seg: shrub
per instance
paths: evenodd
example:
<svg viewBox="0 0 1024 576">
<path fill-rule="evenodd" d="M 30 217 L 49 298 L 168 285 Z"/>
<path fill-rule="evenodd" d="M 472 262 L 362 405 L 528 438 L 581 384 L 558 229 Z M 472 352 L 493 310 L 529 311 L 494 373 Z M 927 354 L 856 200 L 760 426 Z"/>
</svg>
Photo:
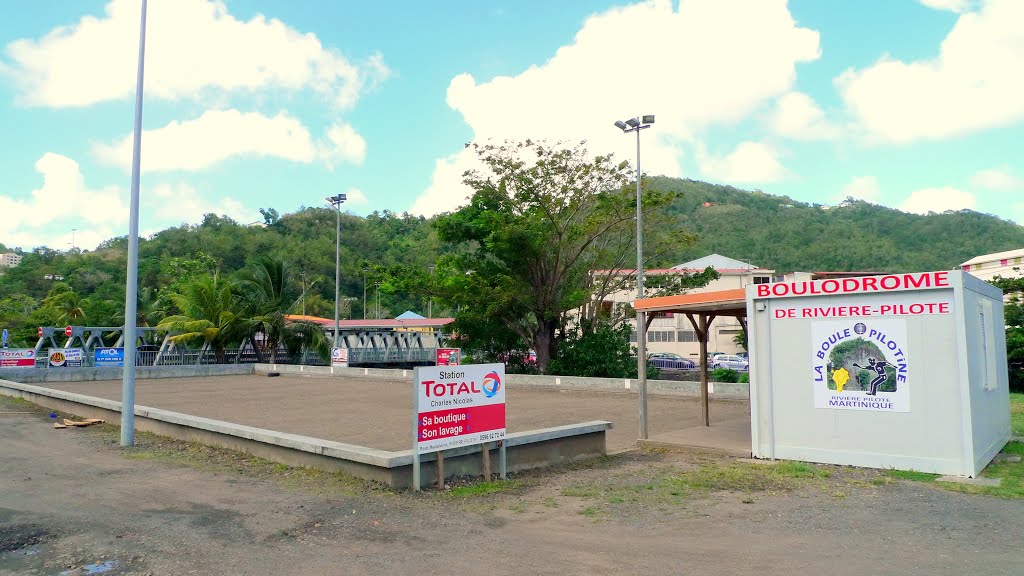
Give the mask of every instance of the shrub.
<svg viewBox="0 0 1024 576">
<path fill-rule="evenodd" d="M 718 368 L 713 371 L 710 376 L 711 381 L 723 383 L 736 383 L 739 378 L 739 373 L 733 369 L 723 368 Z"/>
<path fill-rule="evenodd" d="M 748 372 L 744 372 L 739 375 L 738 383 L 749 383 L 749 374 Z"/>
</svg>

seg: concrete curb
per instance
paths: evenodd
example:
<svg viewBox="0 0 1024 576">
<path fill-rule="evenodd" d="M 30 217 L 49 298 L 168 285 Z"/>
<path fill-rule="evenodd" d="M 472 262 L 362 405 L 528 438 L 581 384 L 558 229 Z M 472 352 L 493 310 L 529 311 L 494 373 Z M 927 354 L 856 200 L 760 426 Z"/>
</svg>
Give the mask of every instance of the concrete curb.
<svg viewBox="0 0 1024 576">
<path fill-rule="evenodd" d="M 634 379 L 592 378 L 567 376 L 511 374 L 506 374 L 506 383 L 511 387 L 524 386 L 541 388 L 630 393 L 637 393 L 638 382 Z M 254 364 L 254 373 L 278 372 L 286 374 L 320 377 L 338 376 L 362 378 L 393 379 L 412 379 L 414 371 L 410 369 L 342 368 L 340 367 L 269 364 Z M 648 380 L 648 392 L 655 394 L 675 395 L 699 398 L 700 392 L 699 382 L 669 380 Z M 721 399 L 749 399 L 749 384 L 709 382 L 709 396 Z"/>
<path fill-rule="evenodd" d="M 343 471 L 364 479 L 382 482 L 397 488 L 407 487 L 411 484 L 412 450 L 389 451 L 216 420 L 136 404 L 136 428 L 184 440 L 204 442 L 246 452 L 275 461 L 291 465 L 307 466 L 328 471 Z M 589 458 L 606 454 L 606 433 L 613 425 L 606 421 L 591 421 L 582 423 L 506 434 L 505 440 L 511 472 Z M 114 423 L 120 422 L 121 402 L 6 380 L 0 380 L 0 395 L 20 397 L 40 405 L 86 417 L 99 417 Z M 451 474 L 478 474 L 482 467 L 481 446 L 467 446 L 445 451 L 446 470 Z M 420 455 L 424 478 L 432 471 L 436 461 L 436 453 Z M 496 450 L 492 450 L 491 459 L 496 459 Z M 312 459 L 296 453 L 311 454 Z"/>
</svg>

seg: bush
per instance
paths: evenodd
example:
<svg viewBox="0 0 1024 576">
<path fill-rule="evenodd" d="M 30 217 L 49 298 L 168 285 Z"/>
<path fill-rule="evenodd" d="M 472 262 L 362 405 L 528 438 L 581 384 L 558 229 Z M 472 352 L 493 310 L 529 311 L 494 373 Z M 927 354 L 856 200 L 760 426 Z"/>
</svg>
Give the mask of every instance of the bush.
<svg viewBox="0 0 1024 576">
<path fill-rule="evenodd" d="M 624 325 L 616 329 L 603 322 L 597 322 L 591 330 L 584 329 L 578 334 L 569 336 L 561 343 L 556 357 L 552 359 L 548 367 L 548 373 L 567 376 L 622 378 L 635 378 L 637 374 L 637 359 L 628 341 L 631 331 L 630 326 Z M 656 378 L 658 374 L 657 369 L 648 364 L 647 378 Z"/>
<path fill-rule="evenodd" d="M 749 374 L 748 372 L 744 372 L 739 375 L 738 383 L 749 383 Z"/>
<path fill-rule="evenodd" d="M 725 368 L 718 368 L 713 371 L 710 376 L 710 381 L 724 383 L 736 383 L 739 379 L 739 374 L 736 370 Z"/>
</svg>

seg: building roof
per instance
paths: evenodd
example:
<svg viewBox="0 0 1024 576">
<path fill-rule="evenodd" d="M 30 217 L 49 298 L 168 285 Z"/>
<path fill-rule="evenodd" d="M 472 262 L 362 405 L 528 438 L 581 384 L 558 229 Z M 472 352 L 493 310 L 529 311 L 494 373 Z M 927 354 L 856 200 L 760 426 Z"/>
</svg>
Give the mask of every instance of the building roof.
<svg viewBox="0 0 1024 576">
<path fill-rule="evenodd" d="M 705 269 L 709 266 L 717 270 L 731 269 L 732 270 L 755 270 L 760 268 L 749 263 L 737 260 L 717 254 L 710 255 L 674 266 L 673 269 L 682 270 L 701 270 Z"/>
<path fill-rule="evenodd" d="M 746 289 L 727 290 L 666 296 L 634 300 L 635 310 L 647 312 L 677 312 L 682 313 L 713 312 L 725 315 L 746 315 Z"/>
<path fill-rule="evenodd" d="M 454 322 L 454 318 L 425 318 L 399 319 L 358 319 L 340 320 L 338 324 L 341 329 L 385 329 L 408 328 L 437 328 L 445 326 Z M 335 321 L 332 319 L 312 316 L 294 315 L 286 315 L 285 319 L 291 321 L 300 321 L 316 323 L 328 328 L 333 328 Z"/>
<path fill-rule="evenodd" d="M 425 319 L 425 317 L 414 312 L 410 311 L 406 311 L 395 318 L 399 320 L 421 319 Z"/>
<path fill-rule="evenodd" d="M 993 261 L 1020 257 L 1024 257 L 1024 248 L 1019 249 L 996 253 L 978 256 L 967 261 L 961 264 L 961 266 L 966 266 Z"/>
</svg>

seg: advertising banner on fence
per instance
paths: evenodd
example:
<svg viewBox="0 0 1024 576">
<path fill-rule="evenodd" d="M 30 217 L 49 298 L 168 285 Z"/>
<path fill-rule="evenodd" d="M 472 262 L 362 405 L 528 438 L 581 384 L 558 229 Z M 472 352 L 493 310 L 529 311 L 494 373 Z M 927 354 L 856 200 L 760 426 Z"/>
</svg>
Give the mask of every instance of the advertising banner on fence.
<svg viewBox="0 0 1024 576">
<path fill-rule="evenodd" d="M 907 335 L 906 321 L 902 319 L 874 319 L 812 321 L 811 377 L 814 388 L 815 407 L 820 408 L 890 412 L 910 412 L 910 366 L 906 352 Z"/>
<path fill-rule="evenodd" d="M 23 367 L 34 367 L 36 356 L 34 349 L 0 349 L 0 367 L 4 368 Z"/>
<path fill-rule="evenodd" d="M 124 348 L 96 348 L 94 351 L 94 365 L 97 367 L 124 367 Z"/>
<path fill-rule="evenodd" d="M 505 393 L 505 368 L 503 364 L 481 364 L 452 367 L 419 367 L 415 369 L 416 403 L 416 448 L 418 453 L 426 453 L 504 439 L 506 430 Z"/>
<path fill-rule="evenodd" d="M 54 368 L 73 367 L 83 367 L 84 353 L 83 349 L 77 348 L 70 348 L 68 349 L 49 349 L 48 354 L 49 366 Z"/>
<path fill-rule="evenodd" d="M 332 351 L 332 356 L 331 365 L 335 367 L 348 367 L 349 359 L 349 352 L 348 348 L 334 348 Z"/>
<path fill-rule="evenodd" d="M 460 361 L 460 349 L 456 348 L 438 348 L 436 352 L 436 366 L 450 366 L 459 365 Z"/>
</svg>

